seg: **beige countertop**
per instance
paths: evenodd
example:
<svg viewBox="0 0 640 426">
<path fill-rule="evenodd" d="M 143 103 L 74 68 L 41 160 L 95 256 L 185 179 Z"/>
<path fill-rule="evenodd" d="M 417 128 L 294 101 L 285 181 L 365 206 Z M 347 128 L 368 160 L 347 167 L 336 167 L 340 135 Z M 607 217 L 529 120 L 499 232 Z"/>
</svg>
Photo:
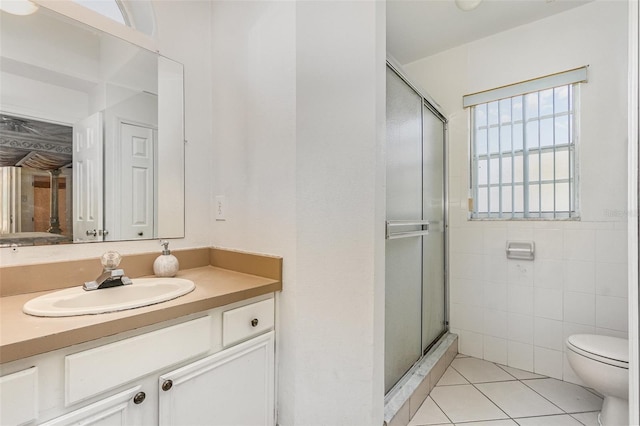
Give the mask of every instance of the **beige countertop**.
<svg viewBox="0 0 640 426">
<path fill-rule="evenodd" d="M 104 337 L 173 319 L 269 293 L 282 290 L 282 284 L 280 280 L 235 271 L 214 266 L 202 266 L 179 271 L 177 277 L 193 280 L 196 285 L 194 291 L 176 299 L 149 306 L 106 314 L 48 318 L 36 317 L 22 313 L 23 304 L 33 298 L 51 291 L 44 291 L 0 297 L 0 363 L 4 363 Z"/>
</svg>

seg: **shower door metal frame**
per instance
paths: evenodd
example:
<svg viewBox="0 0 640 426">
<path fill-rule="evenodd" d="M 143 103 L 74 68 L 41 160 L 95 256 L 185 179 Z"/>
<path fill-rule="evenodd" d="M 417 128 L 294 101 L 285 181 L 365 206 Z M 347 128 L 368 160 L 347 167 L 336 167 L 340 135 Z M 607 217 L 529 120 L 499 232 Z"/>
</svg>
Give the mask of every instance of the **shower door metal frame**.
<svg viewBox="0 0 640 426">
<path fill-rule="evenodd" d="M 448 174 L 449 143 L 448 130 L 448 120 L 438 103 L 422 89 L 411 81 L 404 72 L 398 62 L 390 56 L 387 56 L 386 65 L 405 83 L 418 95 L 422 98 L 423 113 L 425 108 L 429 109 L 443 124 L 443 136 L 442 140 L 443 146 L 443 223 L 444 236 L 443 240 L 444 274 L 443 281 L 444 289 L 444 327 L 442 333 L 432 342 L 422 349 L 422 356 L 415 361 L 418 362 L 449 330 L 449 257 L 448 252 L 449 244 L 448 193 L 449 189 Z M 390 388 L 389 392 L 390 394 L 397 385 L 397 384 Z M 401 378 L 398 383 L 403 383 Z"/>
</svg>

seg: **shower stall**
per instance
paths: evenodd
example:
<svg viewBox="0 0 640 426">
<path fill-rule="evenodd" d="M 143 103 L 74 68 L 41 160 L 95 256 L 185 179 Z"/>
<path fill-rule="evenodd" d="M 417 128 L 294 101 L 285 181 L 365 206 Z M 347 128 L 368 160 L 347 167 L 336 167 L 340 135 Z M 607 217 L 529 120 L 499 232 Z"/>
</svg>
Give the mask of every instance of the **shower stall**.
<svg viewBox="0 0 640 426">
<path fill-rule="evenodd" d="M 385 339 L 385 393 L 389 392 L 413 366 L 447 331 L 446 292 L 446 174 L 445 164 L 446 144 L 446 119 L 435 104 L 411 84 L 393 63 L 387 62 L 387 89 L 387 138 L 386 143 L 387 165 L 386 214 Z"/>
</svg>

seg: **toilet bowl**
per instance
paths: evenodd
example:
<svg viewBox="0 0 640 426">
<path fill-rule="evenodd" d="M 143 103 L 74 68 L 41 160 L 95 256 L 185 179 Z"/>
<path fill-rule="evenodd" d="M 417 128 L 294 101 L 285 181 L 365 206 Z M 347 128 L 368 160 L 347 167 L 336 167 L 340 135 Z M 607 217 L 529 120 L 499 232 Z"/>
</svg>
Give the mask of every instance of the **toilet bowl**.
<svg viewBox="0 0 640 426">
<path fill-rule="evenodd" d="M 616 426 L 628 424 L 628 369 L 629 357 L 628 340 L 614 337 L 588 334 L 577 334 L 569 337 L 566 342 L 568 360 L 575 373 L 584 383 L 604 396 L 603 406 L 598 420 L 602 426 Z"/>
</svg>

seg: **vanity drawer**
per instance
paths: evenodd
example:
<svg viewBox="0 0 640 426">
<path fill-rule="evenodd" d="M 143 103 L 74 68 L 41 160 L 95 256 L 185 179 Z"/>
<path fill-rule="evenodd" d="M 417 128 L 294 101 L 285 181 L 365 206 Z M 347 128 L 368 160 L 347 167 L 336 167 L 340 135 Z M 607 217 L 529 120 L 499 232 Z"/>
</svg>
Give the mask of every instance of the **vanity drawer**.
<svg viewBox="0 0 640 426">
<path fill-rule="evenodd" d="M 74 354 L 65 357 L 65 407 L 164 368 L 189 359 L 209 351 L 211 347 L 212 327 L 211 317 L 207 316 L 197 319 Z"/>
<path fill-rule="evenodd" d="M 272 329 L 274 325 L 274 299 L 270 298 L 262 301 L 227 311 L 223 313 L 223 346 L 228 346 L 257 335 Z"/>
</svg>

